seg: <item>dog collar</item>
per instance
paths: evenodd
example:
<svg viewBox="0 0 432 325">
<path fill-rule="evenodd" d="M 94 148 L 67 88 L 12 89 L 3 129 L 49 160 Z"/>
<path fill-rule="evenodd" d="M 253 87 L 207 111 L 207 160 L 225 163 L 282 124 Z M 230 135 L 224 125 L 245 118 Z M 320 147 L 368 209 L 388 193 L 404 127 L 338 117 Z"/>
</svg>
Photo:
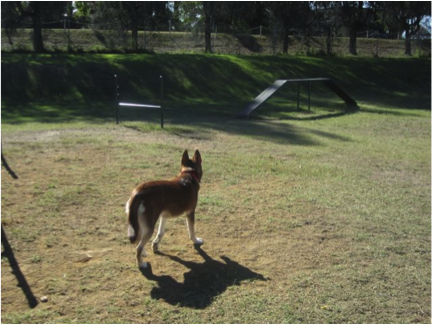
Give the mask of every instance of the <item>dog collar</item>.
<svg viewBox="0 0 432 325">
<path fill-rule="evenodd" d="M 187 170 L 185 170 L 180 173 L 183 174 L 188 174 L 195 180 L 199 183 L 200 183 L 200 181 L 198 175 L 195 170 L 191 169 Z"/>
</svg>

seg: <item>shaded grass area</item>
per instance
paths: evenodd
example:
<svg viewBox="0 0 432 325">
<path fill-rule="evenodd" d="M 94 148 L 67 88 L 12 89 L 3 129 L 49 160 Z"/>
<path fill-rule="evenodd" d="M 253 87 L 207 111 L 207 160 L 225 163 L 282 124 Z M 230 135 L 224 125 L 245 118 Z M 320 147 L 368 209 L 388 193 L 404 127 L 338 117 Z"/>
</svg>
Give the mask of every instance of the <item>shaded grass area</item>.
<svg viewBox="0 0 432 325">
<path fill-rule="evenodd" d="M 86 119 L 93 120 L 115 118 L 115 87 L 114 74 L 118 74 L 120 101 L 158 104 L 160 100 L 160 75 L 164 76 L 165 106 L 178 111 L 175 116 L 191 114 L 233 116 L 245 105 L 276 79 L 297 78 L 329 77 L 361 104 L 394 108 L 430 109 L 430 59 L 375 59 L 344 57 L 340 58 L 221 56 L 189 55 L 43 55 L 3 54 L 2 61 L 2 85 L 2 121 L 9 123 L 18 123 L 38 120 L 46 122 Z M 265 106 L 258 109 L 254 115 L 281 117 L 281 113 L 289 113 L 296 110 L 296 87 L 286 86 Z M 317 84 L 312 86 L 312 106 L 314 110 L 345 110 L 340 100 L 324 89 L 322 85 Z M 302 89 L 302 108 L 306 108 L 306 90 Z"/>
</svg>

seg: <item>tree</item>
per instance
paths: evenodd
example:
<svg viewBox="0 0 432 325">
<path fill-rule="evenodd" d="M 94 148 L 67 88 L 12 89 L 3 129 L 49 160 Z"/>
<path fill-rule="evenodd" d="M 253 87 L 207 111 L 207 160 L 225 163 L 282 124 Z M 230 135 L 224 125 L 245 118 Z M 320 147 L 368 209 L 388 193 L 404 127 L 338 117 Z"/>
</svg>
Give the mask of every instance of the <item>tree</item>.
<svg viewBox="0 0 432 325">
<path fill-rule="evenodd" d="M 174 3 L 173 12 L 174 20 L 177 26 L 181 24 L 185 29 L 197 29 L 204 30 L 205 48 L 206 53 L 213 53 L 211 41 L 211 37 L 214 27 L 217 26 L 219 30 L 230 31 L 236 30 L 245 27 L 247 28 L 256 27 L 256 24 L 262 24 L 265 13 L 265 6 L 260 2 L 242 2 L 228 1 L 224 2 L 208 1 L 183 1 Z"/>
<path fill-rule="evenodd" d="M 199 1 L 175 1 L 173 9 L 173 17 L 176 28 L 180 30 L 191 30 L 195 28 L 200 28 L 202 21 L 202 3 Z"/>
<path fill-rule="evenodd" d="M 255 2 L 238 2 L 242 4 L 241 11 L 239 11 L 238 15 L 244 18 L 246 25 L 250 28 L 255 28 L 262 25 L 266 24 L 268 14 L 266 8 L 266 2 L 260 1 Z"/>
<path fill-rule="evenodd" d="M 421 22 L 424 17 L 431 15 L 431 7 L 430 2 L 406 1 L 399 2 L 379 2 L 379 8 L 385 22 L 389 25 L 396 26 L 397 29 L 405 33 L 405 55 L 411 56 L 411 38 L 421 29 Z"/>
<path fill-rule="evenodd" d="M 134 51 L 138 51 L 138 31 L 141 26 L 154 29 L 162 25 L 168 26 L 169 15 L 166 1 L 160 1 L 156 2 L 152 1 L 100 1 L 91 3 L 90 15 L 96 31 L 103 31 L 108 26 L 110 30 L 117 30 L 117 37 L 123 39 L 127 42 L 128 37 L 126 32 L 131 31 L 131 44 Z"/>
<path fill-rule="evenodd" d="M 357 33 L 364 27 L 371 23 L 372 18 L 374 14 L 374 2 L 352 1 L 341 1 L 337 2 L 331 2 L 335 8 L 335 14 L 339 16 L 341 20 L 343 25 L 348 29 L 349 37 L 349 53 L 353 55 L 357 55 L 356 45 L 357 37 Z"/>
<path fill-rule="evenodd" d="M 233 5 L 235 6 L 236 4 L 235 2 L 225 1 L 201 1 L 203 15 L 204 17 L 204 22 L 205 44 L 205 53 L 212 53 L 213 51 L 211 45 L 211 35 L 213 28 L 216 23 L 224 21 Z"/>
<path fill-rule="evenodd" d="M 196 23 L 198 23 L 200 19 L 203 19 L 204 27 L 205 51 L 207 53 L 213 53 L 211 42 L 211 36 L 214 24 L 220 19 L 223 9 L 226 5 L 226 2 L 208 1 L 201 1 L 199 2 L 192 2 L 188 5 L 184 6 L 184 9 L 189 11 L 188 16 L 193 18 L 195 14 Z"/>
<path fill-rule="evenodd" d="M 138 44 L 137 30 L 138 26 L 137 22 L 138 8 L 134 14 L 134 4 L 127 1 L 123 2 L 119 1 L 97 1 L 90 3 L 91 7 L 90 12 L 93 28 L 100 39 L 107 41 L 111 46 L 118 45 L 119 38 L 126 42 L 127 38 L 127 31 L 132 30 L 132 48 L 136 51 Z M 116 35 L 112 38 L 108 37 L 108 40 L 103 33 L 105 30 L 109 30 L 108 35 Z M 117 31 L 113 33 L 110 31 Z"/>
<path fill-rule="evenodd" d="M 57 20 L 63 19 L 63 16 L 72 5 L 72 1 L 6 1 L 2 3 L 2 21 L 5 20 L 5 28 L 10 30 L 21 26 L 28 21 L 33 25 L 33 48 L 35 52 L 45 52 L 42 34 L 42 26 L 44 21 Z"/>
<path fill-rule="evenodd" d="M 204 24 L 205 32 L 204 30 L 205 46 L 205 52 L 208 53 L 212 53 L 211 42 L 211 36 L 212 28 L 211 23 L 214 18 L 215 14 L 215 8 L 217 5 L 217 3 L 212 1 L 202 1 L 202 5 L 204 17 Z"/>
<path fill-rule="evenodd" d="M 74 4 L 75 12 L 73 17 L 76 22 L 85 23 L 87 23 L 86 24 L 90 22 L 90 12 L 92 7 L 90 1 L 75 1 Z"/>
<path fill-rule="evenodd" d="M 336 11 L 334 2 L 322 1 L 315 1 L 312 3 L 312 7 L 314 19 L 314 26 L 315 30 L 319 30 L 320 32 L 324 32 L 326 36 L 326 53 L 331 56 L 332 53 L 332 45 L 334 38 L 334 34 L 341 26 L 341 21 L 340 17 L 336 13 Z"/>
<path fill-rule="evenodd" d="M 310 25 L 312 16 L 312 11 L 309 2 L 301 1 L 282 1 L 278 2 L 268 2 L 269 14 L 274 26 L 277 26 L 281 29 L 283 42 L 283 54 L 288 54 L 289 34 L 292 29 L 296 29 L 305 32 Z"/>
<path fill-rule="evenodd" d="M 139 18 L 140 14 L 144 11 L 146 3 L 145 2 L 129 1 L 121 1 L 120 5 L 126 14 L 128 27 L 129 27 L 132 33 L 132 50 L 137 52 L 138 48 L 138 34 Z"/>
</svg>

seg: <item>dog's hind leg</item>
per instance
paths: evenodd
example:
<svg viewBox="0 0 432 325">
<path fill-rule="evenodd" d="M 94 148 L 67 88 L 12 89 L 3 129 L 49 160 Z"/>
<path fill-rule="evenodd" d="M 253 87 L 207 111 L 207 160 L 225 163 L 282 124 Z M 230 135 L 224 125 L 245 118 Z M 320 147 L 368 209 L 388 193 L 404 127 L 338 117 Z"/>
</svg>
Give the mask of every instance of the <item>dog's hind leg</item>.
<svg viewBox="0 0 432 325">
<path fill-rule="evenodd" d="M 136 252 L 137 264 L 139 268 L 145 268 L 147 267 L 147 263 L 142 260 L 143 256 L 147 256 L 146 252 L 145 251 L 145 246 L 150 239 L 153 233 L 154 229 L 154 225 L 150 226 L 145 218 L 147 216 L 143 213 L 145 213 L 144 208 L 141 204 L 139 210 L 138 219 L 140 227 L 140 241 L 136 249 Z"/>
<path fill-rule="evenodd" d="M 204 243 L 203 239 L 195 237 L 194 225 L 195 221 L 195 217 L 194 212 L 192 212 L 187 214 L 187 224 L 188 228 L 189 238 L 195 245 L 201 245 Z"/>
<path fill-rule="evenodd" d="M 145 251 L 145 246 L 146 244 L 150 239 L 152 235 L 153 231 L 153 229 L 152 229 L 146 228 L 148 229 L 142 229 L 142 234 L 141 239 L 136 249 L 137 250 L 136 252 L 137 264 L 139 268 L 145 268 L 147 267 L 147 263 L 143 261 L 143 256 L 147 256 L 146 252 Z"/>
<path fill-rule="evenodd" d="M 152 245 L 152 249 L 154 253 L 160 252 L 159 251 L 159 245 L 162 238 L 165 232 L 166 220 L 167 222 L 168 216 L 163 213 L 160 216 L 159 226 L 157 235 L 155 239 L 153 240 Z"/>
</svg>

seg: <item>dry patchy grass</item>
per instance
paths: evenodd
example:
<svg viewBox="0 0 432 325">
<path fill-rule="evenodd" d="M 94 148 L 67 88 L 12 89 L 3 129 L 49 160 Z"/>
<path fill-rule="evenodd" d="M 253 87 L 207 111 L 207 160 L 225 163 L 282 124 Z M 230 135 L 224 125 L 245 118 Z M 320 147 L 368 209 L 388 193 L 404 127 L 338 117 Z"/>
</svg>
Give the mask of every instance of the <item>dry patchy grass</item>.
<svg viewBox="0 0 432 325">
<path fill-rule="evenodd" d="M 12 180 L 2 168 L 2 223 L 20 268 L 37 300 L 46 295 L 49 300 L 30 310 L 25 294 L 18 286 L 7 255 L 2 254 L 2 322 L 9 323 L 290 323 L 430 323 L 431 308 L 430 271 L 430 112 L 416 111 L 402 116 L 389 114 L 359 113 L 326 120 L 306 121 L 221 121 L 223 128 L 176 126 L 160 131 L 136 123 L 127 127 L 109 125 L 75 127 L 62 125 L 44 130 L 17 130 L 9 126 L 2 138 L 4 153 L 20 179 Z M 126 238 L 126 219 L 123 209 L 132 188 L 141 181 L 174 176 L 178 172 L 182 150 L 200 148 L 204 162 L 204 174 L 198 209 L 197 234 L 206 241 L 202 249 L 195 249 L 187 238 L 184 218 L 169 220 L 160 254 L 147 256 L 152 268 L 142 273 L 135 267 L 134 250 Z"/>
</svg>

